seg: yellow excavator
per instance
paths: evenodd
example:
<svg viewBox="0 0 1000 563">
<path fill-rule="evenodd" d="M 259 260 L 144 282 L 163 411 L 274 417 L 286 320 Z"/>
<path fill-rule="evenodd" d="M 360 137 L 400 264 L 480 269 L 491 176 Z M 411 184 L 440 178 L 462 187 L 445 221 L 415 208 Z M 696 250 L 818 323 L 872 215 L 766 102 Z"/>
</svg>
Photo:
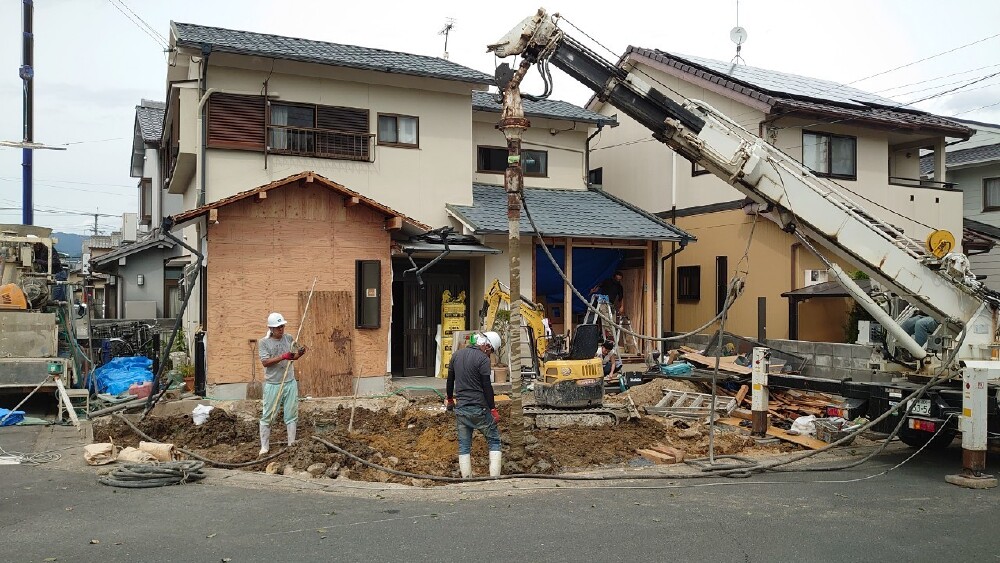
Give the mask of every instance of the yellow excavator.
<svg viewBox="0 0 1000 563">
<path fill-rule="evenodd" d="M 618 413 L 603 407 L 604 388 L 603 363 L 595 355 L 600 342 L 600 331 L 596 325 L 579 325 L 568 351 L 564 351 L 561 337 L 552 337 L 545 321 L 544 307 L 522 296 L 521 314 L 524 327 L 528 329 L 528 336 L 538 376 L 533 386 L 535 405 L 525 405 L 524 414 L 533 418 L 537 427 L 555 428 L 571 424 L 596 425 L 617 423 Z M 494 280 L 484 296 L 484 303 L 480 313 L 482 330 L 497 332 L 505 337 L 508 333 L 505 318 L 509 322 L 510 292 L 499 280 Z"/>
</svg>

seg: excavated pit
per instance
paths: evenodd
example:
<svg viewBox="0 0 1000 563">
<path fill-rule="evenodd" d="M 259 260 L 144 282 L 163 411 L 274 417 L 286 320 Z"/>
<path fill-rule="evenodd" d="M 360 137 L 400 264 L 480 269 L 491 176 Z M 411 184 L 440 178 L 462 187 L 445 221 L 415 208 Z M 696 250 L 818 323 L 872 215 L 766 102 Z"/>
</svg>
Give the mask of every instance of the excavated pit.
<svg viewBox="0 0 1000 563">
<path fill-rule="evenodd" d="M 393 475 L 358 463 L 309 438 L 317 435 L 359 457 L 393 469 L 416 474 L 458 477 L 455 417 L 445 411 L 439 401 L 427 399 L 401 403 L 398 399 L 375 404 L 377 411 L 359 407 L 354 413 L 353 432 L 348 432 L 351 415 L 349 406 L 300 409 L 297 443 L 275 460 L 283 471 L 288 465 L 300 472 L 319 462 L 327 466 L 326 476 L 366 481 L 429 485 L 437 483 Z M 525 430 L 526 457 L 521 466 L 526 472 L 550 474 L 586 469 L 625 466 L 639 457 L 635 450 L 661 443 L 683 450 L 690 459 L 708 454 L 708 426 L 696 421 L 644 416 L 639 420 L 624 421 L 616 426 L 572 426 L 549 430 Z M 190 415 L 152 416 L 143 421 L 130 417 L 144 433 L 158 441 L 171 443 L 222 463 L 239 463 L 256 460 L 259 448 L 258 421 L 260 402 L 245 401 L 228 411 L 216 407 L 203 425 L 195 426 Z M 761 447 L 738 432 L 717 430 L 714 443 L 716 455 L 743 453 L 781 453 L 795 448 L 787 445 Z M 140 439 L 124 422 L 112 416 L 94 421 L 95 442 L 114 442 L 118 447 L 137 446 Z M 666 385 L 686 385 L 682 382 L 659 380 L 632 389 L 629 394 L 638 407 L 655 404 Z M 477 434 L 473 444 L 473 467 L 476 475 L 488 474 L 488 451 L 483 437 Z M 272 425 L 271 442 L 272 453 L 285 446 L 285 429 L 280 419 Z M 510 432 L 510 403 L 500 402 L 501 430 L 506 450 Z M 267 464 L 262 462 L 241 468 L 248 471 L 264 471 Z M 609 402 L 622 399 L 609 397 Z"/>
</svg>

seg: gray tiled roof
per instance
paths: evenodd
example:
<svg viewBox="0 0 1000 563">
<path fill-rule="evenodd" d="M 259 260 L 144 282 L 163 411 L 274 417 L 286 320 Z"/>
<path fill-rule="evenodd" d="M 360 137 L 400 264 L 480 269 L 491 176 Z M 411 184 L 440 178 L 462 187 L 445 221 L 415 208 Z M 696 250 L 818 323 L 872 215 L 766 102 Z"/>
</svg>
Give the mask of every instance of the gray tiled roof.
<svg viewBox="0 0 1000 563">
<path fill-rule="evenodd" d="M 547 189 L 525 188 L 525 206 L 541 232 L 545 236 L 568 237 L 587 237 L 625 240 L 629 239 L 677 241 L 682 239 L 695 240 L 692 235 L 664 221 L 601 190 Z M 474 205 L 466 206 L 447 204 L 447 209 L 459 219 L 473 228 L 476 234 L 491 234 L 508 233 L 507 196 L 503 186 L 474 183 L 473 188 Z M 528 217 L 522 214 L 521 233 L 527 235 L 533 232 Z"/>
<path fill-rule="evenodd" d="M 947 152 L 946 155 L 946 167 L 955 167 L 972 164 L 994 162 L 1000 162 L 1000 143 Z M 934 170 L 934 154 L 921 157 L 920 164 L 920 169 L 921 175 L 931 174 Z"/>
<path fill-rule="evenodd" d="M 526 116 L 569 120 L 594 124 L 601 123 L 612 126 L 619 125 L 616 118 L 603 115 L 574 105 L 567 102 L 555 100 L 535 100 L 523 99 L 523 109 Z M 501 112 L 501 105 L 497 98 L 498 94 L 481 91 L 473 91 L 473 111 Z"/>
<path fill-rule="evenodd" d="M 165 107 L 165 103 L 143 99 L 140 105 L 136 107 L 136 119 L 139 125 L 140 130 L 143 142 L 158 143 L 161 139 Z"/>
<path fill-rule="evenodd" d="M 429 77 L 466 82 L 489 84 L 494 83 L 493 76 L 440 58 L 349 45 L 221 28 L 172 22 L 178 46 L 197 47 L 208 44 L 216 51 L 306 62 L 384 72 Z"/>
<path fill-rule="evenodd" d="M 789 113 L 809 114 L 823 118 L 858 120 L 892 126 L 896 129 L 918 129 L 929 128 L 956 137 L 968 138 L 973 132 L 969 127 L 947 118 L 901 106 L 898 102 L 830 81 L 740 65 L 734 66 L 729 63 L 706 58 L 672 54 L 664 51 L 629 46 L 619 65 L 632 55 L 649 59 L 729 89 L 771 106 L 770 114 Z"/>
</svg>

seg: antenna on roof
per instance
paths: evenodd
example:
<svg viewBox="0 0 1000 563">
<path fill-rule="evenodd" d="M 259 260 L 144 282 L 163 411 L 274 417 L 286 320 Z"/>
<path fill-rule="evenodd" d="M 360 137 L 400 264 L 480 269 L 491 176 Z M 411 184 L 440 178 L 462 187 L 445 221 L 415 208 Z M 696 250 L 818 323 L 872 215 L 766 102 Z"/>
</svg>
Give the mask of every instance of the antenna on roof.
<svg viewBox="0 0 1000 563">
<path fill-rule="evenodd" d="M 736 53 L 731 62 L 730 73 L 734 67 L 741 62 L 746 66 L 746 62 L 741 55 L 741 49 L 742 45 L 746 40 L 748 35 L 747 30 L 739 25 L 739 0 L 736 0 L 736 26 L 730 30 L 730 38 L 732 42 L 736 44 Z"/>
<path fill-rule="evenodd" d="M 454 27 L 455 23 L 455 18 L 446 18 L 445 24 L 438 34 L 440 35 L 444 35 L 445 39 L 443 59 L 447 60 L 449 59 L 448 46 L 448 39 L 450 32 Z"/>
</svg>

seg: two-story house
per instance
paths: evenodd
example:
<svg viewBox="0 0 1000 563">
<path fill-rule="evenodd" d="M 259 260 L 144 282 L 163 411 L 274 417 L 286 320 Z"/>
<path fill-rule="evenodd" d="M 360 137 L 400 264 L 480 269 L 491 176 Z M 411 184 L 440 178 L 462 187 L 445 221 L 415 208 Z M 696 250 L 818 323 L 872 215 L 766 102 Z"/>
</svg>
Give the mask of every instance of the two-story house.
<svg viewBox="0 0 1000 563">
<path fill-rule="evenodd" d="M 962 193 L 944 180 L 944 145 L 947 137 L 967 138 L 972 132 L 961 123 L 901 106 L 896 102 L 832 81 L 631 46 L 618 62 L 620 68 L 635 72 L 655 88 L 706 102 L 811 169 L 817 175 L 835 181 L 849 198 L 872 215 L 921 241 L 934 229 L 947 229 L 959 238 L 962 231 Z M 724 303 L 727 283 L 737 269 L 749 270 L 745 292 L 731 308 L 726 330 L 746 336 L 843 342 L 848 301 L 841 299 L 810 299 L 791 309 L 782 294 L 825 280 L 825 265 L 795 238 L 767 220 L 756 221 L 741 193 L 651 138 L 649 132 L 627 117 L 619 127 L 605 132 L 592 148 L 592 174 L 599 178 L 605 189 L 672 222 L 698 238 L 698 244 L 674 255 L 663 271 L 670 297 L 663 300 L 666 331 L 688 332 L 716 315 Z M 920 150 L 930 150 L 938 167 L 931 180 L 920 179 Z M 605 115 L 619 112 L 595 98 L 586 106 Z"/>
<path fill-rule="evenodd" d="M 949 143 L 946 149 L 946 179 L 963 193 L 963 210 L 965 231 L 963 246 L 971 261 L 975 274 L 985 276 L 984 282 L 992 289 L 1000 291 L 1000 250 L 996 249 L 995 242 L 1000 240 L 1000 125 L 961 119 L 956 120 L 976 130 L 974 135 L 966 140 Z M 921 158 L 921 172 L 925 177 L 935 174 L 935 164 L 931 154 Z"/>
<path fill-rule="evenodd" d="M 495 128 L 500 106 L 489 92 L 491 76 L 440 58 L 174 22 L 171 29 L 161 168 L 165 190 L 183 198 L 183 212 L 174 215 L 178 232 L 205 258 L 186 307 L 186 333 L 206 332 L 208 382 L 235 388 L 251 380 L 256 364 L 253 348 L 268 312 L 279 309 L 295 325 L 305 310 L 312 279 L 324 312 L 304 321 L 313 341 L 333 343 L 320 354 L 339 366 L 336 385 L 316 384 L 316 394 L 342 394 L 346 375 L 357 378 L 359 391 L 381 390 L 388 375 L 436 375 L 442 291 L 467 294 L 467 328 L 479 329 L 477 313 L 492 279 L 508 280 L 506 197 L 501 183 L 507 162 L 504 137 Z M 652 333 L 658 241 L 687 242 L 690 236 L 661 219 L 606 193 L 587 189 L 586 174 L 592 133 L 615 126 L 616 120 L 563 102 L 525 102 L 532 125 L 524 140 L 525 199 L 541 237 L 522 219 L 522 294 L 564 311 L 575 308 L 564 283 L 550 263 L 539 261 L 537 245 L 544 241 L 562 257 L 576 287 L 583 293 L 618 267 L 631 276 L 634 327 Z M 421 230 L 452 226 L 455 245 L 428 239 Z M 426 266 L 418 281 L 412 270 Z M 573 326 L 570 314 L 562 329 Z"/>
</svg>

